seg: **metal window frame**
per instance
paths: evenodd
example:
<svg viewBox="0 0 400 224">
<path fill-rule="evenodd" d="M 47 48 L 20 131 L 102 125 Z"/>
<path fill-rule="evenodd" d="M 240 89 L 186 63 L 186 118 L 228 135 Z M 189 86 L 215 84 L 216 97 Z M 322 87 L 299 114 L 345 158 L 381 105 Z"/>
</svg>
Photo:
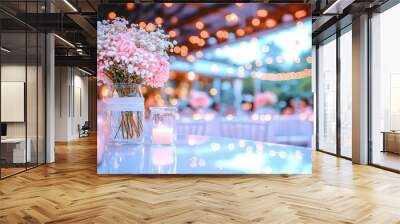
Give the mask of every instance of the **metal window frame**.
<svg viewBox="0 0 400 224">
<path fill-rule="evenodd" d="M 373 152 L 372 129 L 372 96 L 373 92 L 372 85 L 372 55 L 373 51 L 372 46 L 372 25 L 371 21 L 374 13 L 382 13 L 400 3 L 400 0 L 389 0 L 377 8 L 371 9 L 366 11 L 368 14 L 368 24 L 367 37 L 368 45 L 367 64 L 368 68 L 367 70 L 368 94 L 367 99 L 368 97 L 368 125 L 367 123 L 368 131 L 368 158 L 367 165 L 379 168 L 385 170 L 397 173 L 400 173 L 400 170 L 374 163 L 373 162 Z M 340 146 L 339 144 L 341 140 L 340 137 L 341 128 L 340 123 L 340 103 L 340 87 L 337 86 L 337 90 L 336 97 L 337 101 L 336 115 L 337 129 L 336 144 L 337 148 L 336 153 L 332 153 L 325 150 L 319 148 L 319 118 L 318 114 L 320 109 L 320 105 L 318 104 L 319 96 L 319 62 L 318 53 L 320 44 L 330 38 L 332 35 L 327 37 L 322 40 L 318 40 L 316 44 L 316 98 L 317 102 L 315 107 L 316 109 L 316 150 L 324 153 L 349 160 L 353 159 L 342 155 Z M 336 85 L 340 85 L 340 66 L 337 64 L 340 63 L 340 48 L 339 50 L 336 51 L 337 61 L 336 59 L 337 67 L 337 78 L 339 75 L 339 79 L 336 80 Z M 336 34 L 336 38 L 337 50 L 340 45 L 340 37 L 343 33 L 337 36 L 338 31 L 337 27 Z M 344 31 L 347 26 L 339 30 Z"/>
<path fill-rule="evenodd" d="M 44 124 L 44 135 L 43 137 L 44 141 L 43 150 L 44 155 L 42 155 L 44 159 L 43 163 L 39 163 L 39 110 L 39 81 L 38 83 L 39 71 L 38 67 L 39 65 L 39 34 L 41 33 L 45 34 L 41 40 L 44 45 L 44 51 L 40 51 L 43 53 L 42 58 L 44 58 L 44 67 L 42 70 L 42 75 L 46 81 L 47 74 L 47 41 L 46 37 L 47 33 L 42 32 L 32 27 L 25 23 L 25 31 L 20 33 L 25 35 L 25 76 L 24 97 L 25 95 L 24 103 L 25 137 L 25 169 L 11 174 L 6 176 L 2 176 L 2 169 L 0 166 L 0 181 L 5 179 L 27 171 L 40 166 L 46 164 L 47 158 L 47 143 L 46 139 L 47 135 L 47 113 L 44 109 L 44 116 L 42 121 Z M 37 144 L 36 161 L 34 165 L 28 167 L 27 157 L 27 153 L 28 125 L 27 98 L 28 64 L 28 29 L 33 30 L 36 35 L 36 53 L 37 57 L 36 62 L 36 100 L 37 98 L 36 106 L 37 104 L 36 113 L 36 136 Z M 43 106 L 41 107 L 47 108 L 47 82 L 45 81 L 44 84 L 44 93 Z M 0 53 L 0 83 L 1 81 L 1 77 L 2 57 Z M 39 9 L 39 0 L 36 0 L 36 9 L 37 13 Z M 27 3 L 32 1 L 24 0 L 25 6 L 25 12 L 27 11 Z M 1 38 L 3 32 L 0 32 L 0 46 L 1 44 Z M 0 143 L 0 157 L 1 155 L 1 145 Z M 1 91 L 0 92 L 0 102 L 1 100 Z M 1 122 L 1 114 L 0 116 L 0 124 Z M 46 2 L 49 0 L 45 0 Z M 27 14 L 25 13 L 25 17 Z"/>
<path fill-rule="evenodd" d="M 368 121 L 367 127 L 368 135 L 368 165 L 379 168 L 385 170 L 397 173 L 400 173 L 400 169 L 396 169 L 380 164 L 374 163 L 373 158 L 373 154 L 374 148 L 373 150 L 372 123 L 372 115 L 373 117 L 372 108 L 373 104 L 372 99 L 372 95 L 374 91 L 372 87 L 372 56 L 373 52 L 372 45 L 373 38 L 372 37 L 372 24 L 373 14 L 376 13 L 381 14 L 395 6 L 399 4 L 400 0 L 389 0 L 377 8 L 368 11 L 368 23 L 367 38 L 368 50 L 367 59 L 368 67 L 367 71 L 368 93 L 367 100 L 368 106 L 367 104 L 368 109 L 367 113 Z"/>
<path fill-rule="evenodd" d="M 342 155 L 341 144 L 341 115 L 340 117 L 341 111 L 340 105 L 341 103 L 341 93 L 340 84 L 341 79 L 340 48 L 341 36 L 347 32 L 351 31 L 351 27 L 352 23 L 348 24 L 344 27 L 340 27 L 338 23 L 335 24 L 336 32 L 333 34 L 319 41 L 316 45 L 316 95 L 316 107 L 315 105 L 316 111 L 316 151 L 322 152 L 331 155 L 348 160 L 352 161 L 352 158 Z M 331 41 L 336 41 L 336 61 L 335 59 L 336 67 L 336 119 L 336 149 L 335 153 L 330 152 L 326 150 L 320 148 L 319 139 L 319 113 L 320 109 L 319 100 L 319 89 L 320 85 L 319 72 L 319 52 L 320 44 L 325 42 L 329 42 Z M 331 37 L 336 36 L 333 38 Z"/>
</svg>

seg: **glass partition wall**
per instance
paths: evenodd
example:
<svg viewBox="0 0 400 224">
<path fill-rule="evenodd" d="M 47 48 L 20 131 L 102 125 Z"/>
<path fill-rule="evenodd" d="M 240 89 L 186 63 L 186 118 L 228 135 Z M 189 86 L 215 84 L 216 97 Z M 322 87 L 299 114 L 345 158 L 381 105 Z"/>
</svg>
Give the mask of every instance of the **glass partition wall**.
<svg viewBox="0 0 400 224">
<path fill-rule="evenodd" d="M 352 130 L 352 63 L 352 42 L 351 25 L 350 25 L 320 43 L 317 48 L 317 117 L 317 148 L 318 150 L 350 159 L 352 156 L 352 150 L 351 146 L 352 140 L 351 136 Z"/>
<path fill-rule="evenodd" d="M 393 170 L 400 171 L 400 102 L 399 98 L 400 92 L 400 64 L 398 58 L 398 54 L 400 51 L 400 46 L 398 42 L 400 38 L 400 33 L 393 27 L 397 27 L 400 20 L 400 3 L 387 10 L 372 16 L 371 21 L 371 79 L 370 86 L 371 90 L 370 101 L 370 139 L 372 143 L 370 151 L 370 162 L 375 165 Z"/>
<path fill-rule="evenodd" d="M 340 149 L 340 153 L 342 157 L 352 158 L 352 37 L 351 26 L 349 26 L 343 30 L 340 39 L 339 60 L 340 62 L 340 92 L 339 90 L 340 98 Z"/>
<path fill-rule="evenodd" d="M 0 96 L 1 103 L 0 108 L 1 133 L 0 156 L 0 179 L 4 178 L 37 166 L 41 164 L 45 163 L 45 51 L 45 35 L 34 28 L 24 23 L 22 18 L 27 13 L 35 13 L 42 9 L 41 1 L 14 1 L 12 2 L 6 1 L 0 3 L 0 45 L 1 49 L 0 64 Z M 12 12 L 8 11 L 12 9 L 16 10 Z"/>
<path fill-rule="evenodd" d="M 337 135 L 336 114 L 336 94 L 337 96 L 336 87 L 337 76 L 336 71 L 336 37 L 334 36 L 319 45 L 317 52 L 318 56 L 318 69 L 317 73 L 318 77 L 318 103 L 317 101 L 318 109 L 318 149 L 331 153 L 336 154 Z"/>
</svg>

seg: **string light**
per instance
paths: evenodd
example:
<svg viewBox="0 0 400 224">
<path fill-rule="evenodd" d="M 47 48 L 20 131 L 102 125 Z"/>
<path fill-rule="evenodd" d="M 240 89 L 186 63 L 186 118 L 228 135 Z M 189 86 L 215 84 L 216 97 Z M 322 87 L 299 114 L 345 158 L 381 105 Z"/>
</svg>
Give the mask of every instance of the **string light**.
<svg viewBox="0 0 400 224">
<path fill-rule="evenodd" d="M 245 31 L 242 29 L 240 28 L 236 30 L 236 35 L 240 37 L 245 35 Z"/>
<path fill-rule="evenodd" d="M 205 44 L 206 43 L 204 39 L 198 39 L 198 42 L 197 43 L 199 47 L 203 47 Z"/>
<path fill-rule="evenodd" d="M 238 22 L 238 18 L 237 14 L 233 13 L 230 13 L 225 16 L 225 20 L 229 23 L 234 23 Z"/>
<path fill-rule="evenodd" d="M 267 28 L 271 28 L 275 26 L 276 26 L 277 22 L 273 19 L 267 19 L 265 23 L 265 24 Z"/>
<path fill-rule="evenodd" d="M 139 27 L 143 29 L 145 28 L 147 24 L 145 22 L 142 21 L 139 23 Z"/>
<path fill-rule="evenodd" d="M 174 52 L 177 54 L 178 54 L 182 51 L 181 50 L 179 46 L 175 46 L 174 48 Z"/>
<path fill-rule="evenodd" d="M 258 17 L 262 17 L 263 18 L 268 16 L 268 11 L 264 9 L 259 9 L 261 10 L 257 10 L 256 14 Z"/>
<path fill-rule="evenodd" d="M 146 26 L 146 30 L 149 32 L 153 32 L 156 28 L 154 24 L 150 23 L 149 22 Z"/>
<path fill-rule="evenodd" d="M 180 47 L 181 55 L 182 56 L 184 57 L 188 55 L 188 47 L 184 45 Z"/>
<path fill-rule="evenodd" d="M 204 39 L 209 38 L 209 33 L 205 30 L 204 30 L 200 32 L 200 37 Z"/>
<path fill-rule="evenodd" d="M 216 88 L 211 88 L 209 91 L 209 92 L 211 96 L 215 96 L 219 93 L 218 92 Z"/>
<path fill-rule="evenodd" d="M 200 21 L 196 22 L 195 26 L 198 30 L 202 30 L 204 27 L 204 23 Z"/>
<path fill-rule="evenodd" d="M 113 11 L 112 11 L 108 13 L 107 18 L 110 20 L 114 20 L 116 18 L 117 14 Z"/>
<path fill-rule="evenodd" d="M 129 11 L 133 10 L 135 6 L 135 4 L 133 3 L 126 3 L 126 9 Z"/>
<path fill-rule="evenodd" d="M 307 14 L 306 10 L 298 10 L 300 11 L 296 11 L 294 15 L 296 19 L 300 19 L 306 16 Z"/>
<path fill-rule="evenodd" d="M 227 39 L 229 35 L 229 33 L 225 30 L 218 30 L 216 34 L 217 38 L 222 39 Z"/>
<path fill-rule="evenodd" d="M 155 22 L 157 25 L 161 25 L 163 23 L 163 19 L 161 17 L 157 17 L 155 18 Z"/>
<path fill-rule="evenodd" d="M 254 18 L 253 20 L 252 18 L 252 25 L 255 26 L 259 26 L 260 24 L 260 20 L 258 18 Z"/>
<path fill-rule="evenodd" d="M 281 73 L 268 73 L 256 72 L 257 76 L 261 78 L 262 80 L 277 81 L 289 80 L 306 78 L 311 76 L 311 69 L 305 69 L 302 71 L 297 72 Z"/>
<path fill-rule="evenodd" d="M 169 37 L 173 38 L 176 37 L 177 33 L 176 35 L 176 31 L 172 30 L 168 32 Z"/>
<path fill-rule="evenodd" d="M 170 104 L 173 106 L 176 106 L 178 102 L 179 101 L 175 98 L 171 98 L 170 100 Z"/>
<path fill-rule="evenodd" d="M 193 44 L 196 44 L 198 42 L 199 38 L 198 36 L 190 36 L 189 38 L 189 42 Z"/>
<path fill-rule="evenodd" d="M 173 89 L 173 88 L 169 86 L 165 88 L 165 91 L 166 95 L 172 95 L 174 90 Z"/>
<path fill-rule="evenodd" d="M 193 81 L 196 79 L 196 74 L 192 71 L 191 71 L 187 73 L 187 76 L 188 80 Z"/>
</svg>

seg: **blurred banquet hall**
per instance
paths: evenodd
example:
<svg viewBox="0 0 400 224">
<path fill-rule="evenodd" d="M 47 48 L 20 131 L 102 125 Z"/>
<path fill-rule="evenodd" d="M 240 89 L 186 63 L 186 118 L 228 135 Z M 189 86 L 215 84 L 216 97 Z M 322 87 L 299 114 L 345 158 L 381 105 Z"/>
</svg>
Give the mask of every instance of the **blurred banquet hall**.
<svg viewBox="0 0 400 224">
<path fill-rule="evenodd" d="M 170 73 L 168 82 L 161 88 L 141 87 L 145 100 L 145 117 L 149 119 L 149 108 L 155 106 L 173 106 L 177 108 L 176 134 L 215 136 L 252 140 L 289 145 L 311 147 L 312 142 L 314 114 L 313 109 L 314 103 L 311 76 L 312 51 L 311 44 L 311 14 L 307 5 L 299 4 L 232 3 L 228 4 L 204 3 L 189 3 L 139 4 L 128 3 L 124 4 L 103 5 L 99 11 L 98 20 L 111 20 L 120 17 L 147 30 L 154 29 L 154 25 L 161 25 L 170 37 L 177 41 L 169 57 Z M 145 132 L 149 132 L 144 124 Z"/>
</svg>

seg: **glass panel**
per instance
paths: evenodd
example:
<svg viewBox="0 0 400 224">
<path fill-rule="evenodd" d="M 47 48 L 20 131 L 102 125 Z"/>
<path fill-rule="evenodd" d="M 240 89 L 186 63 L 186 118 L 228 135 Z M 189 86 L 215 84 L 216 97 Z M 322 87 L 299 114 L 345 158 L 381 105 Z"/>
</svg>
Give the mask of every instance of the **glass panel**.
<svg viewBox="0 0 400 224">
<path fill-rule="evenodd" d="M 400 64 L 398 60 L 398 53 L 400 49 L 398 42 L 400 38 L 400 34 L 395 28 L 400 20 L 400 5 L 397 5 L 392 8 L 380 14 L 375 15 L 372 19 L 372 78 L 371 82 L 372 88 L 372 100 L 371 104 L 372 111 L 371 115 L 372 125 L 372 163 L 393 169 L 400 170 L 400 108 L 398 96 L 400 95 Z"/>
<path fill-rule="evenodd" d="M 318 103 L 319 107 L 318 114 L 319 118 L 318 125 L 318 138 L 318 144 L 319 149 L 332 153 L 336 153 L 336 41 L 335 39 L 325 44 L 320 46 L 318 50 Z"/>
<path fill-rule="evenodd" d="M 1 87 L 2 101 L 0 109 L 1 110 L 2 134 L 2 142 L 0 146 L 0 174 L 1 178 L 22 171 L 45 161 L 45 145 L 44 141 L 45 131 L 45 77 L 44 73 L 45 57 L 45 35 L 38 32 L 21 21 L 36 19 L 40 17 L 34 16 L 28 18 L 26 13 L 42 13 L 44 9 L 45 1 L 21 1 L 0 1 L 0 7 L 7 10 L 11 15 L 0 13 L 1 55 L 0 61 L 1 69 Z M 34 24 L 38 21 L 29 21 Z"/>
<path fill-rule="evenodd" d="M 31 162 L 30 150 L 26 151 L 26 127 L 25 110 L 26 72 L 26 33 L 22 32 L 18 33 L 14 32 L 3 32 L 1 35 L 1 62 L 1 118 L 2 126 L 1 155 L 2 167 L 1 169 L 2 177 L 8 176 L 25 170 L 26 161 Z"/>
<path fill-rule="evenodd" d="M 340 77 L 340 109 L 341 131 L 341 155 L 347 157 L 352 158 L 352 34 L 351 30 L 342 35 L 340 38 L 340 66 L 341 70 Z"/>
</svg>

